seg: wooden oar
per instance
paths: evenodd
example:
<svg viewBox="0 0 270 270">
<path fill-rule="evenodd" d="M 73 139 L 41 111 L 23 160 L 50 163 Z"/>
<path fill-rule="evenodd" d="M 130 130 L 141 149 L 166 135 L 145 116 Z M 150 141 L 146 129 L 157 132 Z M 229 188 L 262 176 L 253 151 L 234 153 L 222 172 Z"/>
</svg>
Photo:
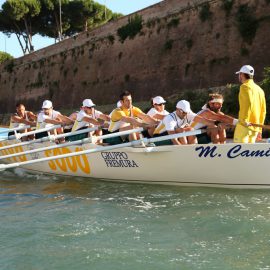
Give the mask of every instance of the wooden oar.
<svg viewBox="0 0 270 270">
<path fill-rule="evenodd" d="M 48 131 L 59 128 L 62 126 L 60 125 L 55 125 L 53 126 L 41 129 L 36 129 L 38 130 L 22 133 L 18 133 L 14 135 L 8 136 L 8 138 L 4 140 L 1 141 L 13 140 L 15 139 L 17 140 L 22 139 L 20 138 L 32 135 L 39 133 Z"/>
<path fill-rule="evenodd" d="M 93 142 L 92 141 L 92 137 L 88 137 L 90 138 L 86 138 L 79 140 L 56 145 L 49 146 L 35 149 L 17 153 L 12 154 L 8 155 L 0 156 L 0 160 L 6 159 L 8 158 L 17 157 L 22 155 L 26 155 L 36 153 L 59 148 L 62 148 L 74 145 L 80 145 Z M 137 129 L 129 130 L 115 133 L 99 136 L 98 135 L 97 139 L 105 139 L 120 136 L 128 135 L 135 132 L 140 132 L 144 129 L 140 128 L 139 128 Z M 82 130 L 81 129 L 80 133 L 84 133 L 86 132 L 86 129 Z M 95 130 L 97 128 L 92 128 L 91 131 Z M 74 135 L 75 135 L 75 132 L 71 133 Z M 76 134 L 80 134 L 78 133 L 76 133 Z"/>
<path fill-rule="evenodd" d="M 48 128 L 39 129 L 32 131 L 24 133 L 17 134 L 16 139 L 22 139 L 20 138 L 24 137 L 36 134 L 38 133 L 50 131 L 56 129 L 61 128 L 61 125 L 53 125 L 55 126 L 46 127 Z"/>
<path fill-rule="evenodd" d="M 74 132 L 70 132 L 62 134 L 56 135 L 49 135 L 45 137 L 38 139 L 20 143 L 8 145 L 6 146 L 0 147 L 0 151 L 20 146 L 30 145 L 30 144 L 47 142 L 48 141 L 54 141 L 57 139 L 58 139 L 71 136 L 85 133 L 97 130 L 98 128 L 99 127 L 95 127 L 91 128 L 80 130 Z"/>
<path fill-rule="evenodd" d="M 255 127 L 258 127 L 264 129 L 270 130 L 270 125 L 265 125 L 259 124 L 251 123 L 249 124 Z"/>
<path fill-rule="evenodd" d="M 0 134 L 12 132 L 14 132 L 27 129 L 30 128 L 30 125 L 27 125 L 27 126 L 12 128 L 0 131 Z"/>
<path fill-rule="evenodd" d="M 14 163 L 10 164 L 0 164 L 0 170 L 2 170 L 19 167 L 21 166 L 33 164 L 43 162 L 45 162 L 58 159 L 66 158 L 88 154 L 99 152 L 108 151 L 112 150 L 126 147 L 142 145 L 143 143 L 146 144 L 160 141 L 164 141 L 182 137 L 196 135 L 200 134 L 205 132 L 205 130 L 194 130 L 196 131 L 192 131 L 174 134 L 149 139 L 147 138 L 143 138 L 140 140 L 138 140 L 126 143 L 116 145 L 106 146 L 98 146 L 97 148 L 80 151 L 67 154 L 60 155 L 32 160 L 21 162 Z M 112 135 L 114 134 L 109 134 Z"/>
</svg>

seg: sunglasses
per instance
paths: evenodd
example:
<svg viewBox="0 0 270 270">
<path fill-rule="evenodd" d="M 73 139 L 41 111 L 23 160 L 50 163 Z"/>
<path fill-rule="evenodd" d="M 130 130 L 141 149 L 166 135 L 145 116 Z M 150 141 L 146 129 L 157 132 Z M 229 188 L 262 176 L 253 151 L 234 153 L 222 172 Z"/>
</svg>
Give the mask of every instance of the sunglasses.
<svg viewBox="0 0 270 270">
<path fill-rule="evenodd" d="M 160 106 L 165 105 L 165 103 L 160 103 L 162 104 L 155 104 L 153 105 Z"/>
</svg>

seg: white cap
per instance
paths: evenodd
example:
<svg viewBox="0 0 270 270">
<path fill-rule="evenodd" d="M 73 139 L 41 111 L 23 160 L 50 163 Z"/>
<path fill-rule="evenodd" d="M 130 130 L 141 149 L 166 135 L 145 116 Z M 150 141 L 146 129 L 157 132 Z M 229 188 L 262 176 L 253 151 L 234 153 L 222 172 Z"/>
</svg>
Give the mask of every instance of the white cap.
<svg viewBox="0 0 270 270">
<path fill-rule="evenodd" d="M 85 99 L 83 102 L 83 107 L 92 107 L 96 106 L 92 101 L 91 99 Z"/>
<path fill-rule="evenodd" d="M 120 108 L 122 106 L 122 102 L 119 100 L 117 103 L 117 108 Z"/>
<path fill-rule="evenodd" d="M 254 76 L 254 68 L 252 66 L 248 65 L 243 65 L 245 66 L 242 66 L 240 70 L 236 72 L 236 74 L 243 73 Z"/>
<path fill-rule="evenodd" d="M 42 109 L 49 109 L 53 107 L 52 102 L 49 100 L 45 100 L 42 105 Z"/>
<path fill-rule="evenodd" d="M 188 101 L 184 100 L 181 100 L 177 103 L 176 108 L 180 109 L 184 112 L 186 113 L 190 113 L 191 111 L 190 107 L 190 103 Z"/>
<path fill-rule="evenodd" d="M 166 103 L 166 101 L 162 98 L 164 97 L 158 96 L 157 96 L 153 98 L 153 104 L 159 104 Z"/>
</svg>

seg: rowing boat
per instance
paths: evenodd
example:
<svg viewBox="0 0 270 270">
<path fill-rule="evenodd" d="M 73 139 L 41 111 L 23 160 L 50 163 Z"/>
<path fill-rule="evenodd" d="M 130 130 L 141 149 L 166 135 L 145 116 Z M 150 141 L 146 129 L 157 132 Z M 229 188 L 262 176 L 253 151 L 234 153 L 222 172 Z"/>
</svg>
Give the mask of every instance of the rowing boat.
<svg viewBox="0 0 270 270">
<path fill-rule="evenodd" d="M 47 141 L 33 144 L 16 146 L 17 140 L 8 140 L 0 143 L 0 155 L 9 157 L 1 160 L 0 168 L 13 168 L 19 166 L 27 170 L 49 174 L 75 176 L 97 179 L 135 183 L 163 184 L 170 185 L 219 187 L 232 188 L 270 188 L 270 178 L 268 174 L 268 166 L 270 159 L 270 144 L 266 143 L 246 144 L 239 144 L 229 143 L 222 145 L 207 144 L 197 145 L 186 145 L 176 146 L 172 145 L 154 146 L 150 138 L 114 146 L 99 146 L 89 141 L 57 146 L 53 142 Z M 169 135 L 167 139 L 174 135 Z"/>
</svg>

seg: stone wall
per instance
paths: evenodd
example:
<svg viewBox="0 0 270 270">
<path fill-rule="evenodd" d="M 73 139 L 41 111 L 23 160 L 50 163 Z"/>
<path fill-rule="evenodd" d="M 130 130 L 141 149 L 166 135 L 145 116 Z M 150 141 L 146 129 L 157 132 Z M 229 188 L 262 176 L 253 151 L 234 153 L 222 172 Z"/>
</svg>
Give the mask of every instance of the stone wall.
<svg viewBox="0 0 270 270">
<path fill-rule="evenodd" d="M 84 32 L 73 37 L 0 66 L 0 113 L 14 111 L 14 105 L 18 102 L 23 102 L 34 111 L 39 109 L 43 99 L 52 99 L 55 108 L 78 108 L 84 98 L 92 98 L 96 104 L 108 104 L 116 102 L 120 93 L 124 90 L 130 90 L 137 101 L 147 100 L 154 95 L 160 95 L 167 96 L 178 93 L 185 89 L 192 89 L 212 87 L 237 82 L 235 72 L 243 64 L 247 63 L 254 66 L 257 80 L 262 78 L 263 68 L 269 65 L 270 53 L 268 49 L 270 38 L 267 34 L 270 28 L 269 16 L 270 12 L 270 4 L 268 0 L 234 0 L 231 9 L 224 5 L 230 0 L 167 0 L 138 12 L 143 18 L 143 29 L 133 38 L 120 43 L 117 29 L 127 24 L 129 18 L 135 15 L 127 16 L 88 32 Z M 239 11 L 244 4 L 251 8 L 257 26 L 254 38 L 246 41 L 244 36 L 240 34 L 238 21 Z M 210 9 L 206 9 L 208 2 Z"/>
</svg>

